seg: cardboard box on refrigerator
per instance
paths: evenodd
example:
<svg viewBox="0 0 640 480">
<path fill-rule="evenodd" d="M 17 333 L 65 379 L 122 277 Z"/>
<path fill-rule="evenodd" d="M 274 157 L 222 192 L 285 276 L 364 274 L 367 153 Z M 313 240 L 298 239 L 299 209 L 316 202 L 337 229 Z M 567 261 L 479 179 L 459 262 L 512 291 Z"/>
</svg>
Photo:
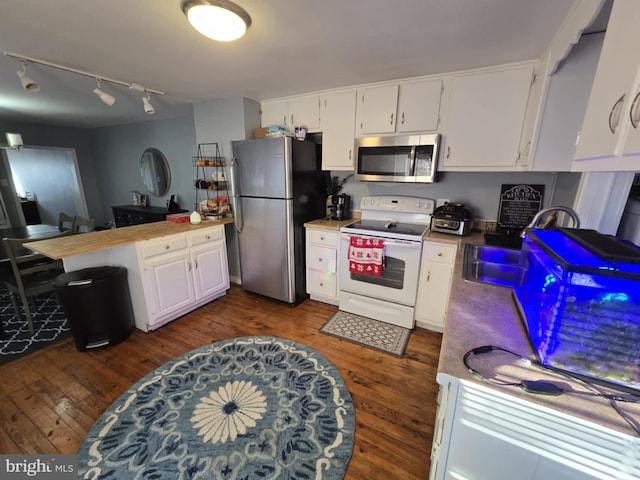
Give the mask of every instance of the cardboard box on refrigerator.
<svg viewBox="0 0 640 480">
<path fill-rule="evenodd" d="M 253 131 L 254 139 L 266 138 L 269 133 L 269 128 L 265 127 L 261 128 L 255 128 Z"/>
</svg>

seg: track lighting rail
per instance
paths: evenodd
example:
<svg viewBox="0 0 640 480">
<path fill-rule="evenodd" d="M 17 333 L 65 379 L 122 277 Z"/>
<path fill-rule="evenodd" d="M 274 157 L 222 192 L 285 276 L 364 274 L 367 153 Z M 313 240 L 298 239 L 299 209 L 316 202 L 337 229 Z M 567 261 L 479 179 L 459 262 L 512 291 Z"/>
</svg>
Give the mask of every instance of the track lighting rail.
<svg viewBox="0 0 640 480">
<path fill-rule="evenodd" d="M 18 60 L 24 62 L 43 65 L 49 67 L 88 77 L 102 82 L 106 82 L 123 86 L 135 90 L 140 91 L 140 89 L 148 94 L 165 95 L 165 92 L 145 87 L 139 84 L 132 82 L 127 82 L 102 75 L 93 73 L 86 71 L 73 68 L 47 61 L 18 54 L 12 52 L 4 51 L 3 53 L 7 56 Z"/>
</svg>

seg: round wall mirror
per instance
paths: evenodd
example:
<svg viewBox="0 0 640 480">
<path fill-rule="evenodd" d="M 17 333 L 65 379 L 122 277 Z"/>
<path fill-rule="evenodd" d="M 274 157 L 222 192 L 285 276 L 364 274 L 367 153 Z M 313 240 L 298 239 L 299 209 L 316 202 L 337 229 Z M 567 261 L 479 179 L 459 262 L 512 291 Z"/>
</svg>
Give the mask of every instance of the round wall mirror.
<svg viewBox="0 0 640 480">
<path fill-rule="evenodd" d="M 162 152 L 155 148 L 149 148 L 144 151 L 141 160 L 141 175 L 144 183 L 148 191 L 155 196 L 161 196 L 166 195 L 170 187 L 171 175 L 170 168 L 166 158 Z"/>
</svg>

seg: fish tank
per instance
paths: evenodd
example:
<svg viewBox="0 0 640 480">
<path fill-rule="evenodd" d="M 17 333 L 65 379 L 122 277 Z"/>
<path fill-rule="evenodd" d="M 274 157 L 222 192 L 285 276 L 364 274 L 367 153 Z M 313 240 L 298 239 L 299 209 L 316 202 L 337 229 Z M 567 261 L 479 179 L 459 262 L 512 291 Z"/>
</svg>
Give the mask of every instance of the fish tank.
<svg viewBox="0 0 640 480">
<path fill-rule="evenodd" d="M 530 341 L 541 364 L 598 384 L 602 384 L 640 395 L 640 248 L 630 243 L 590 230 L 560 228 L 553 230 L 528 230 L 522 248 L 513 293 Z"/>
</svg>

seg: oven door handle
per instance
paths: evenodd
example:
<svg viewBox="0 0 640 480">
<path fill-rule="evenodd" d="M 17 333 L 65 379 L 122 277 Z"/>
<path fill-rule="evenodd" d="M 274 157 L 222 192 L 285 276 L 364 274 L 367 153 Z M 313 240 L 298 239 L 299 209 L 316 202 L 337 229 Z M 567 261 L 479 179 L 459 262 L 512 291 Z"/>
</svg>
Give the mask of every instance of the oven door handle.
<svg viewBox="0 0 640 480">
<path fill-rule="evenodd" d="M 357 236 L 355 237 L 361 238 L 382 239 L 385 245 L 392 245 L 395 247 L 407 248 L 412 249 L 420 249 L 422 245 L 422 242 L 410 241 L 398 239 L 394 239 L 377 237 L 357 235 L 345 234 L 341 236 L 349 241 L 352 236 Z"/>
</svg>

